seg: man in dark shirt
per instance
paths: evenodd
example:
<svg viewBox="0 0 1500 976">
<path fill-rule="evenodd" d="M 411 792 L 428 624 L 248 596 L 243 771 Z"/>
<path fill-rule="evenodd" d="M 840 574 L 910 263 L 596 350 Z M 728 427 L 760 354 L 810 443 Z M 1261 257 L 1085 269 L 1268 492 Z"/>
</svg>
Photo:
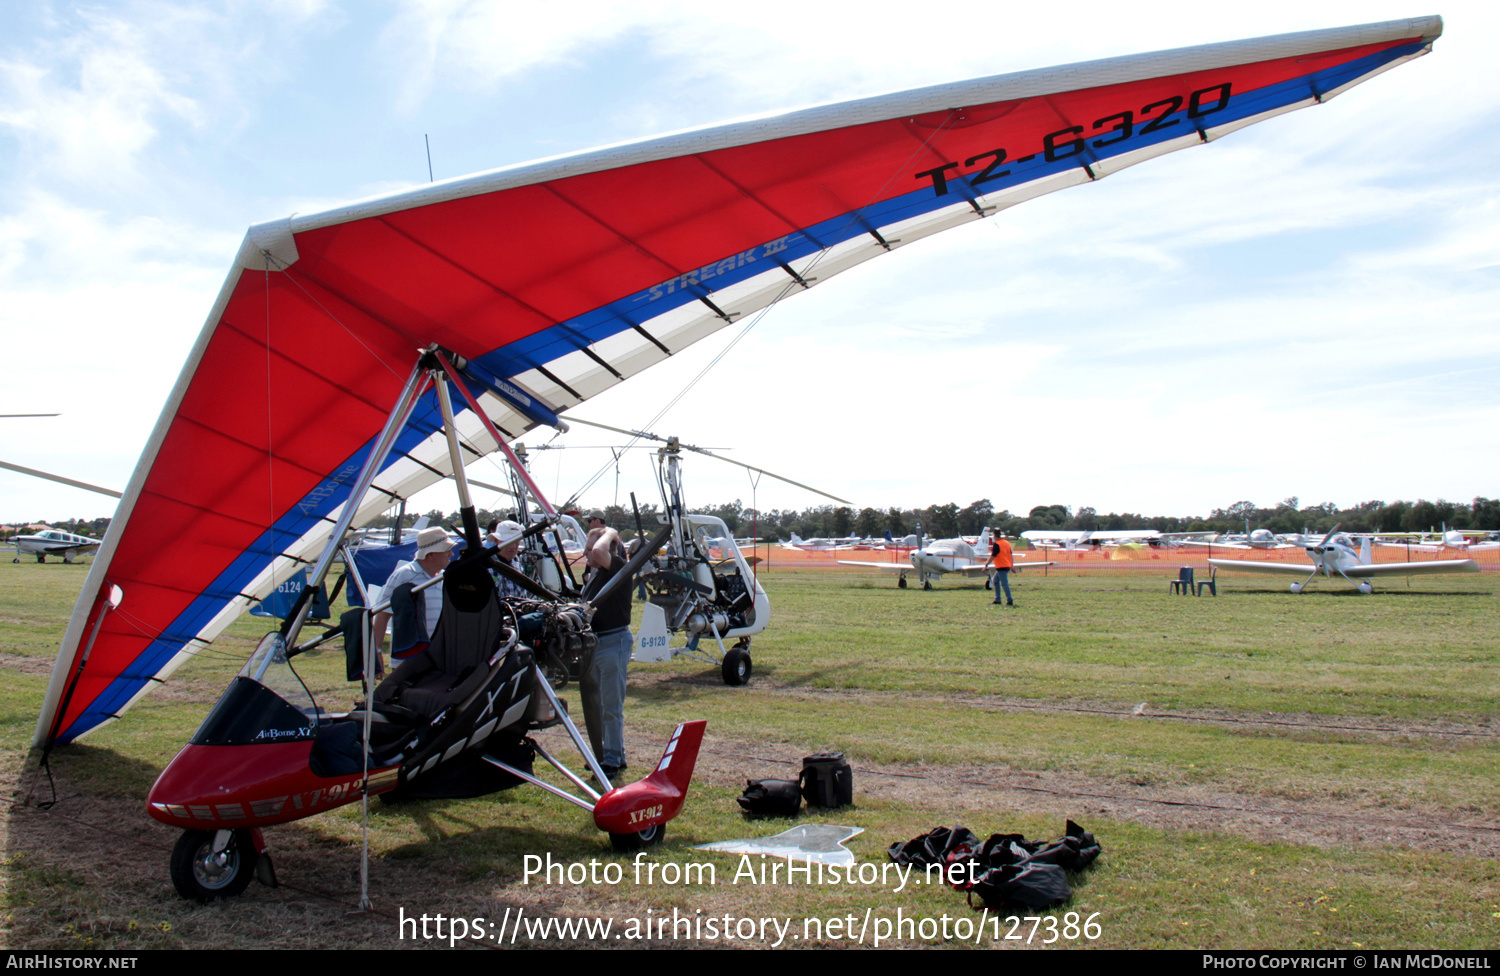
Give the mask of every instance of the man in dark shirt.
<svg viewBox="0 0 1500 976">
<path fill-rule="evenodd" d="M 596 606 L 591 625 L 599 642 L 589 667 L 580 682 L 583 711 L 592 749 L 612 783 L 627 766 L 624 744 L 624 705 L 628 667 L 633 646 L 633 637 L 629 627 L 631 620 L 631 585 L 628 579 L 615 587 L 604 602 Z M 589 572 L 582 595 L 589 600 L 627 564 L 618 531 L 611 528 L 592 528 L 589 533 L 585 554 Z"/>
</svg>

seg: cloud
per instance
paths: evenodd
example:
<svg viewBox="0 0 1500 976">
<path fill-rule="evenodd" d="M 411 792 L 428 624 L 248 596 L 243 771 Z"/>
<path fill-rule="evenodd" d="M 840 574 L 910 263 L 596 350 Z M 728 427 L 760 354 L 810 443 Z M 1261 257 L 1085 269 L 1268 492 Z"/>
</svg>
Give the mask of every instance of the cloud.
<svg viewBox="0 0 1500 976">
<path fill-rule="evenodd" d="M 155 136 L 159 119 L 166 114 L 192 122 L 200 118 L 197 102 L 173 88 L 152 57 L 142 30 L 121 20 L 92 13 L 81 13 L 82 30 L 29 56 L 0 61 L 0 126 L 10 130 L 21 142 L 34 168 L 82 182 L 115 184 L 132 176 L 136 158 Z"/>
<path fill-rule="evenodd" d="M 0 398 L 0 413 L 61 411 L 62 418 L 3 422 L 6 460 L 121 489 L 222 281 L 224 257 L 235 253 L 239 236 L 150 217 L 118 218 L 36 190 L 15 201 L 15 211 L 0 218 L 0 331 L 10 339 L 6 384 Z M 3 478 L 7 516 L 56 518 L 107 512 L 112 504 L 103 498 L 7 473 Z"/>
<path fill-rule="evenodd" d="M 638 11 L 632 4 L 613 2 L 584 2 L 569 4 L 565 12 L 547 4 L 492 3 L 481 0 L 403 0 L 382 33 L 380 44 L 387 51 L 398 52 L 391 62 L 407 66 L 397 100 L 398 111 L 412 113 L 439 87 L 448 86 L 492 92 L 498 84 L 548 64 L 586 59 L 592 49 L 606 44 L 625 31 L 646 29 L 664 14 Z"/>
</svg>

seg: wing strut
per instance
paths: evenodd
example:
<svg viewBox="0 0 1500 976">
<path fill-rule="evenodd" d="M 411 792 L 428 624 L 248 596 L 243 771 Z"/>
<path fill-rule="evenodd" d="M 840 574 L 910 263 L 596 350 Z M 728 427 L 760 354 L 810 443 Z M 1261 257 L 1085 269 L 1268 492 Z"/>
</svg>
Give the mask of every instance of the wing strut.
<svg viewBox="0 0 1500 976">
<path fill-rule="evenodd" d="M 399 434 L 409 420 L 417 402 L 430 380 L 420 360 L 413 368 L 385 425 L 372 447 L 358 476 L 343 506 L 340 517 L 312 571 L 293 612 L 288 615 L 281 632 L 286 646 L 293 646 L 311 608 L 312 597 L 322 583 L 363 499 L 392 449 Z"/>
<path fill-rule="evenodd" d="M 448 357 L 447 350 L 433 349 L 437 361 L 465 398 L 469 407 L 479 419 L 505 456 L 518 476 L 548 516 L 557 516 L 556 510 L 545 497 L 515 453 L 487 415 L 481 408 L 465 381 L 464 377 Z M 552 425 L 566 431 L 566 426 L 553 415 Z"/>
</svg>

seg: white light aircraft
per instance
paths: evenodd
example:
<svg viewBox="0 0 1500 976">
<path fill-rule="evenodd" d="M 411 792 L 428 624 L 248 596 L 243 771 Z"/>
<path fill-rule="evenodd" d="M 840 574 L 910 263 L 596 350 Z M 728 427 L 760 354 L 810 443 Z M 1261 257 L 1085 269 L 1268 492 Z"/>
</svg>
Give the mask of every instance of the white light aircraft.
<svg viewBox="0 0 1500 976">
<path fill-rule="evenodd" d="M 61 555 L 66 563 L 73 563 L 76 556 L 97 552 L 102 540 L 49 528 L 36 534 L 12 537 L 8 542 L 18 552 L 12 562 L 19 563 L 21 554 L 35 554 L 39 563 L 44 563 L 46 555 Z M 122 495 L 118 491 L 5 461 L 0 461 L 1 468 L 86 490 L 118 499 Z M 3 417 L 50 417 L 58 414 L 8 414 Z"/>
<path fill-rule="evenodd" d="M 12 562 L 19 563 L 21 554 L 35 554 L 38 563 L 45 563 L 47 555 L 61 555 L 65 563 L 73 563 L 77 556 L 96 552 L 103 541 L 57 529 L 47 529 L 36 534 L 15 536 L 10 541 L 16 548 L 17 554 Z"/>
<path fill-rule="evenodd" d="M 1349 535 L 1339 532 L 1337 524 L 1318 544 L 1304 547 L 1312 565 L 1311 574 L 1306 566 L 1261 561 L 1210 559 L 1209 563 L 1217 569 L 1281 575 L 1307 576 L 1304 580 L 1290 584 L 1291 593 L 1300 593 L 1320 572 L 1331 579 L 1336 575 L 1357 586 L 1360 592 L 1368 594 L 1374 589 L 1370 578 L 1381 576 L 1402 576 L 1473 572 L 1479 572 L 1478 564 L 1472 559 L 1373 564 L 1371 557 L 1369 537 L 1363 537 L 1358 550 Z"/>
<path fill-rule="evenodd" d="M 1379 533 L 1383 537 L 1407 536 L 1416 535 L 1417 541 L 1408 542 L 1377 540 L 1382 546 L 1404 548 L 1424 552 L 1437 552 L 1449 549 L 1471 552 L 1500 549 L 1500 542 L 1485 540 L 1489 533 L 1484 530 L 1470 530 L 1448 529 L 1444 523 L 1442 534 L 1436 539 L 1432 539 L 1428 533 Z"/>
<path fill-rule="evenodd" d="M 992 536 L 990 528 L 986 528 L 979 538 L 977 545 L 972 545 L 960 538 L 935 541 L 924 547 L 915 549 L 908 556 L 910 564 L 869 562 L 838 560 L 839 564 L 900 573 L 897 586 L 904 589 L 907 585 L 907 573 L 915 572 L 922 583 L 924 589 L 932 589 L 931 580 L 946 574 L 956 573 L 968 577 L 988 576 L 991 571 L 987 558 Z M 1023 561 L 1023 557 L 1013 556 L 1012 572 L 1019 572 L 1023 569 L 1053 565 L 1053 562 L 1035 562 Z"/>
<path fill-rule="evenodd" d="M 811 539 L 802 539 L 793 531 L 790 541 L 780 544 L 780 548 L 808 551 L 824 551 L 853 548 L 861 542 L 860 538 L 856 536 L 833 538 L 820 537 Z"/>
<path fill-rule="evenodd" d="M 1259 528 L 1240 535 L 1227 536 L 1217 540 L 1201 539 L 1183 539 L 1184 544 L 1218 548 L 1267 550 L 1272 549 L 1299 548 L 1297 545 L 1280 540 L 1270 529 Z"/>
</svg>

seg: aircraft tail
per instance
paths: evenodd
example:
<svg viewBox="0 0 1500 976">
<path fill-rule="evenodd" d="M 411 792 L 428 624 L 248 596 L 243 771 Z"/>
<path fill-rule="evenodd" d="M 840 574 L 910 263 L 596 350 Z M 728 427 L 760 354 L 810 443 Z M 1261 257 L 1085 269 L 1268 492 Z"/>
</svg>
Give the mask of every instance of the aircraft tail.
<svg viewBox="0 0 1500 976">
<path fill-rule="evenodd" d="M 1363 565 L 1370 565 L 1373 561 L 1372 556 L 1371 541 L 1369 536 L 1363 536 L 1360 541 L 1360 563 Z"/>
<path fill-rule="evenodd" d="M 884 533 L 884 539 L 887 545 L 893 545 L 895 540 L 893 538 L 890 530 L 888 528 Z"/>
<path fill-rule="evenodd" d="M 982 531 L 977 540 L 976 545 L 976 549 L 981 549 L 987 557 L 990 544 L 994 536 L 990 527 L 986 526 Z"/>
<path fill-rule="evenodd" d="M 674 732 L 653 772 L 638 782 L 611 790 L 600 798 L 594 809 L 594 820 L 597 827 L 610 833 L 625 834 L 636 833 L 672 820 L 680 813 L 689 787 L 706 726 L 704 719 L 681 723 Z"/>
</svg>

